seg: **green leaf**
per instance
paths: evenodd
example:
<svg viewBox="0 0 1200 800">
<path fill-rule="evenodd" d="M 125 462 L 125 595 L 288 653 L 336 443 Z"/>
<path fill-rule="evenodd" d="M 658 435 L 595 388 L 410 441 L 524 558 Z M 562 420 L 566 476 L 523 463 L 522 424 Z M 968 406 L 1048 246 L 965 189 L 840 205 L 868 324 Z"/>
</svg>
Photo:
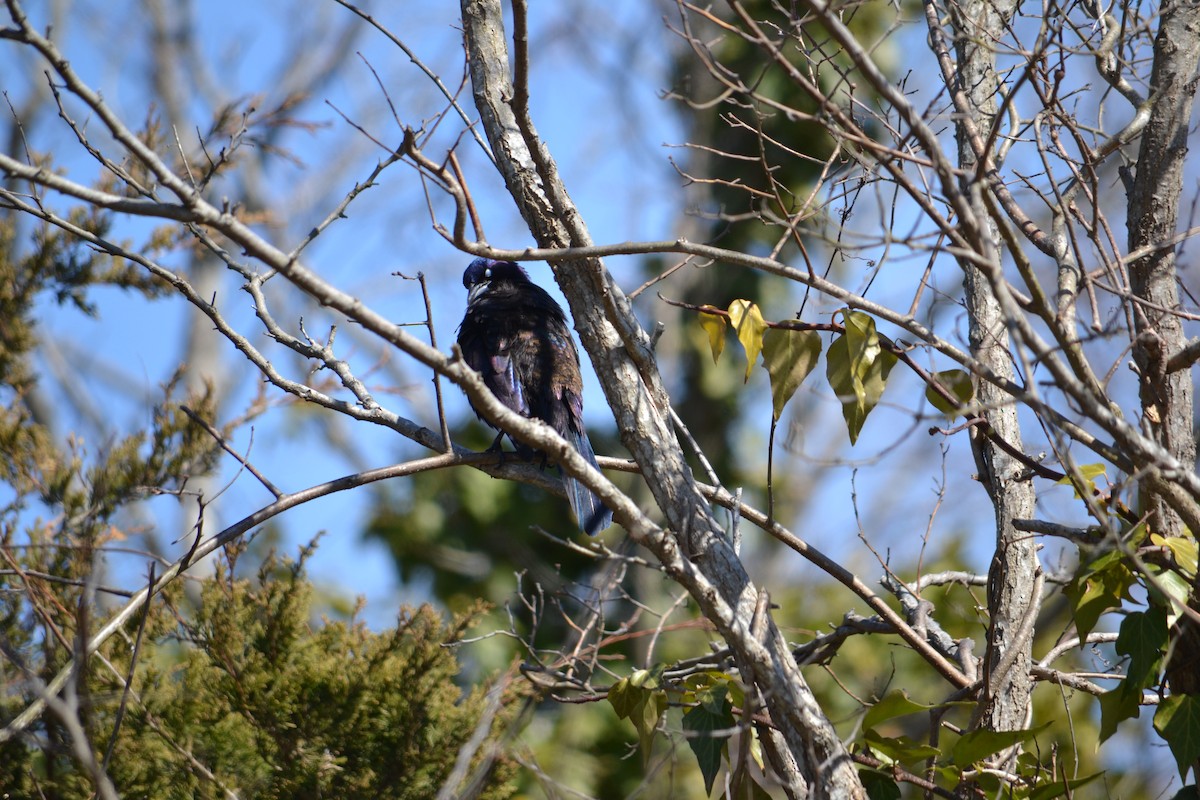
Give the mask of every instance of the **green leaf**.
<svg viewBox="0 0 1200 800">
<path fill-rule="evenodd" d="M 750 301 L 739 299 L 733 301 L 728 308 L 730 320 L 745 351 L 748 360 L 748 364 L 744 381 L 748 381 L 763 345 L 763 337 L 767 325 L 757 305 Z"/>
<path fill-rule="evenodd" d="M 628 679 L 620 679 L 609 689 L 608 700 L 619 719 L 625 719 L 630 716 L 635 700 L 633 687 L 630 686 Z"/>
<path fill-rule="evenodd" d="M 1101 462 L 1077 466 L 1076 470 L 1085 480 L 1094 485 L 1095 479 L 1106 474 L 1106 464 Z M 1056 482 L 1062 485 L 1071 485 L 1071 481 L 1070 476 L 1065 476 Z"/>
<path fill-rule="evenodd" d="M 875 730 L 866 730 L 863 737 L 865 743 L 878 755 L 893 762 L 908 763 L 920 761 L 940 755 L 941 751 L 937 748 L 913 740 L 907 737 L 887 737 L 880 735 Z"/>
<path fill-rule="evenodd" d="M 608 699 L 619 719 L 629 719 L 637 730 L 644 759 L 649 758 L 653 737 L 668 703 L 666 692 L 658 688 L 658 674 L 660 669 L 653 670 L 637 670 L 628 678 L 617 681 L 609 690 Z"/>
<path fill-rule="evenodd" d="M 1115 649 L 1118 654 L 1129 656 L 1130 660 L 1124 683 L 1126 691 L 1139 694 L 1142 688 L 1152 685 L 1156 677 L 1156 669 L 1167 642 L 1168 634 L 1166 609 L 1158 605 L 1144 612 L 1129 613 L 1121 623 Z"/>
<path fill-rule="evenodd" d="M 1038 728 L 1009 731 L 995 731 L 983 729 L 972 731 L 962 736 L 955 744 L 951 752 L 951 763 L 959 767 L 967 767 L 989 756 L 1016 745 L 1029 741 L 1052 724 L 1048 722 Z"/>
<path fill-rule="evenodd" d="M 827 378 L 831 387 L 843 405 L 843 415 L 846 421 L 851 444 L 855 443 L 867 416 L 877 404 L 882 394 L 887 377 L 897 360 L 894 354 L 882 351 L 875 328 L 874 320 L 866 313 L 847 310 L 842 310 L 845 332 L 834 340 L 827 352 Z"/>
<path fill-rule="evenodd" d="M 630 684 L 635 687 L 643 687 L 649 689 L 659 688 L 658 678 L 662 670 L 661 665 L 651 670 L 641 669 L 635 670 L 631 675 L 629 679 Z"/>
<path fill-rule="evenodd" d="M 689 733 L 687 741 L 696 757 L 705 782 L 707 792 L 711 793 L 714 780 L 720 768 L 722 754 L 728 734 L 713 736 L 713 731 L 728 730 L 734 726 L 732 709 L 723 687 L 718 687 L 712 691 L 703 693 L 704 697 L 700 704 L 687 710 L 682 717 L 683 729 Z"/>
<path fill-rule="evenodd" d="M 935 706 L 921 704 L 911 700 L 904 690 L 892 690 L 866 711 L 862 721 L 862 729 L 867 730 L 875 728 L 879 723 L 897 717 L 929 710 Z"/>
<path fill-rule="evenodd" d="M 1082 778 L 1071 780 L 1057 781 L 1037 787 L 1028 796 L 1029 800 L 1053 800 L 1058 797 L 1069 796 L 1081 787 L 1103 776 L 1105 772 L 1099 772 Z"/>
<path fill-rule="evenodd" d="M 958 400 L 957 406 L 961 406 L 969 402 L 974 397 L 974 387 L 969 373 L 960 369 L 953 369 L 935 373 L 934 378 Z M 936 409 L 950 417 L 956 416 L 959 412 L 955 404 L 951 403 L 931 386 L 927 386 L 925 393 L 927 399 Z"/>
<path fill-rule="evenodd" d="M 1140 691 L 1129 691 L 1125 682 L 1115 688 L 1102 694 L 1098 699 L 1101 711 L 1101 722 L 1099 736 L 1099 740 L 1101 744 L 1111 737 L 1116 731 L 1119 724 L 1127 719 L 1140 717 Z"/>
<path fill-rule="evenodd" d="M 783 407 L 814 368 L 821 351 L 820 335 L 813 331 L 801 331 L 779 328 L 773 328 L 766 331 L 763 337 L 763 361 L 770 377 L 774 419 L 780 419 Z"/>
<path fill-rule="evenodd" d="M 1100 462 L 1078 466 L 1074 471 L 1082 478 L 1087 489 L 1091 492 L 1096 491 L 1096 479 L 1106 474 L 1106 464 Z M 1075 497 L 1080 499 L 1081 495 L 1079 489 L 1075 484 L 1075 475 L 1069 473 L 1057 481 L 1057 484 L 1075 487 Z"/>
<path fill-rule="evenodd" d="M 1150 540 L 1154 545 L 1167 548 L 1171 551 L 1176 563 L 1186 576 L 1194 578 L 1197 572 L 1197 565 L 1198 557 L 1196 541 L 1188 537 L 1172 536 L 1166 537 L 1151 533 Z"/>
<path fill-rule="evenodd" d="M 1185 777 L 1188 770 L 1200 756 L 1200 696 L 1173 694 L 1160 703 L 1154 717 L 1154 727 L 1167 743 L 1176 759 L 1181 779 Z"/>
<path fill-rule="evenodd" d="M 1168 628 L 1172 627 L 1182 613 L 1180 609 L 1187 605 L 1191 592 L 1191 584 L 1177 572 L 1168 568 L 1154 573 L 1156 585 L 1152 584 L 1147 587 L 1149 596 L 1153 602 L 1167 609 L 1167 624 Z"/>
<path fill-rule="evenodd" d="M 707 334 L 714 363 L 717 363 L 725 345 L 725 335 L 727 324 L 724 317 L 716 314 L 700 311 L 699 316 L 699 322 Z"/>
<path fill-rule="evenodd" d="M 668 706 L 668 698 L 664 691 L 649 691 L 645 702 L 642 706 L 640 715 L 636 715 L 631 718 L 637 728 L 643 757 L 643 763 L 647 763 L 651 754 L 654 733 Z"/>
<path fill-rule="evenodd" d="M 868 769 L 863 769 L 858 773 L 869 800 L 899 800 L 901 793 L 898 786 L 892 777 L 880 771 Z"/>
<path fill-rule="evenodd" d="M 1120 606 L 1123 600 L 1130 599 L 1128 590 L 1135 582 L 1135 576 L 1123 561 L 1119 551 L 1111 550 L 1101 555 L 1079 568 L 1075 577 L 1063 590 L 1072 603 L 1077 629 L 1082 638 L 1093 630 L 1101 614 L 1112 608 Z"/>
<path fill-rule="evenodd" d="M 889 351 L 880 351 L 863 378 L 864 394 L 864 401 L 861 413 L 861 419 L 856 426 L 860 429 L 867 416 L 878 403 L 882 396 L 888 376 L 898 360 L 897 356 Z"/>
<path fill-rule="evenodd" d="M 747 773 L 743 773 L 743 778 L 732 800 L 772 800 L 771 794 Z"/>
</svg>

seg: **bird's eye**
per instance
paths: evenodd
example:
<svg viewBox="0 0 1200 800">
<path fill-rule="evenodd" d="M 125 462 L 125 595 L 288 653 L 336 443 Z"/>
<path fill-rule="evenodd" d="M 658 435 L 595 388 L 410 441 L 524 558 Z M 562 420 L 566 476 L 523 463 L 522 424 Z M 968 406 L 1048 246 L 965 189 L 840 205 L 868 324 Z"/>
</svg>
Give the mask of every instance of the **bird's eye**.
<svg viewBox="0 0 1200 800">
<path fill-rule="evenodd" d="M 492 275 L 492 271 L 490 267 L 485 269 L 484 273 L 484 277 L 490 279 Z"/>
</svg>

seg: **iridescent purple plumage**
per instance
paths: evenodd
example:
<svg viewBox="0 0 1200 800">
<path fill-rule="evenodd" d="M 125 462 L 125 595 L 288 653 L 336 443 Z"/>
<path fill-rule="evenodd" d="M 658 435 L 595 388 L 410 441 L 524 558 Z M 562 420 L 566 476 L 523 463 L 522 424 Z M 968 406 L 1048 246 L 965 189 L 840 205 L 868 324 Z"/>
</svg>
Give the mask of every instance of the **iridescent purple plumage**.
<svg viewBox="0 0 1200 800">
<path fill-rule="evenodd" d="M 479 259 L 473 260 L 464 273 L 463 282 L 468 292 L 468 306 L 458 334 L 458 344 L 468 365 L 481 374 L 486 385 L 504 405 L 520 414 L 546 421 L 595 467 L 594 453 L 584 427 L 582 409 L 582 381 L 578 355 L 563 311 L 545 290 L 530 281 L 524 270 L 514 262 Z M 612 513 L 593 493 L 575 479 L 563 475 L 567 494 L 581 529 L 591 536 L 612 524 Z M 514 440 L 517 452 L 528 458 L 535 454 L 530 448 Z"/>
</svg>

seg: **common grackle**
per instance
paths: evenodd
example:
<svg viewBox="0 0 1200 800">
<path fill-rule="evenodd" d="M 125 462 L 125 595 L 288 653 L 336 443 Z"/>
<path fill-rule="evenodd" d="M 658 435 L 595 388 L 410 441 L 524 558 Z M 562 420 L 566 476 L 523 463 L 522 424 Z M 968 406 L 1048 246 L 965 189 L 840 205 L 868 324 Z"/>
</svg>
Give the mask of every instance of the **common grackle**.
<svg viewBox="0 0 1200 800">
<path fill-rule="evenodd" d="M 525 416 L 544 420 L 594 466 L 598 466 L 584 426 L 582 411 L 582 381 L 579 359 L 563 310 L 544 289 L 531 282 L 526 272 L 517 263 L 479 258 L 469 263 L 462 280 L 468 292 L 467 310 L 458 331 L 458 344 L 469 367 L 481 373 L 486 385 L 505 406 Z M 597 496 L 574 478 L 564 475 L 565 490 L 581 529 L 591 536 L 611 525 L 613 515 Z M 536 451 L 514 440 L 517 453 L 530 459 Z M 493 447 L 498 448 L 504 432 L 499 433 Z"/>
</svg>

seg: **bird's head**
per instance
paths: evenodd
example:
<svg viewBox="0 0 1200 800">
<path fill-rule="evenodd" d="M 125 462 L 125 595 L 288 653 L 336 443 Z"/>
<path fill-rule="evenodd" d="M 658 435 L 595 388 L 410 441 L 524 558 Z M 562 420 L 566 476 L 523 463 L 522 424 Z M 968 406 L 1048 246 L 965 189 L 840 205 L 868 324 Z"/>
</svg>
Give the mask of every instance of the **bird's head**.
<svg viewBox="0 0 1200 800">
<path fill-rule="evenodd" d="M 497 286 L 529 283 L 529 277 L 522 267 L 512 261 L 496 261 L 478 257 L 469 264 L 463 276 L 463 283 L 468 292 L 468 305 L 473 303 Z"/>
</svg>

